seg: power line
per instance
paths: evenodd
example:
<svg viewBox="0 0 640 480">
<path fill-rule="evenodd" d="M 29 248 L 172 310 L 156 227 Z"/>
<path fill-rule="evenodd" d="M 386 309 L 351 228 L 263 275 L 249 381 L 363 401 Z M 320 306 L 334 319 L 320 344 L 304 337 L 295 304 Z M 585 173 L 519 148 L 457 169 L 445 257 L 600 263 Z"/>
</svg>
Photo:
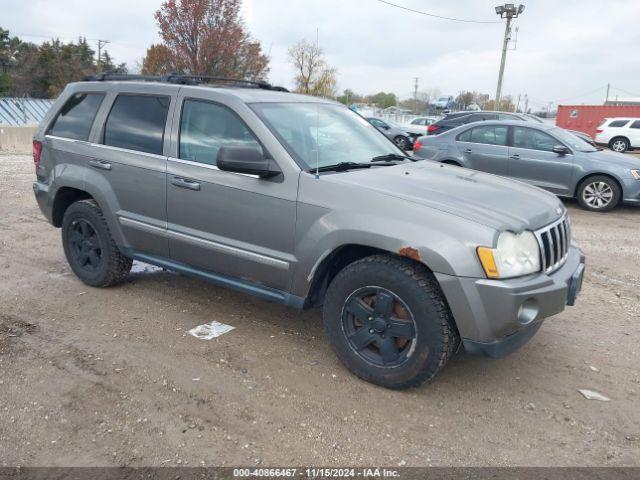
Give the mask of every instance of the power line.
<svg viewBox="0 0 640 480">
<path fill-rule="evenodd" d="M 630 95 L 640 97 L 640 94 L 631 92 L 623 89 L 621 89 L 612 85 L 611 84 L 611 88 L 627 94 Z"/>
<path fill-rule="evenodd" d="M 575 99 L 579 98 L 595 93 L 599 92 L 605 89 L 607 85 L 602 85 L 604 86 L 597 87 L 597 88 L 581 94 L 566 98 L 554 100 L 554 103 L 557 103 Z"/>
<path fill-rule="evenodd" d="M 416 10 L 411 8 L 396 4 L 390 2 L 385 0 L 375 0 L 381 3 L 401 9 L 422 15 L 440 19 L 460 22 L 469 23 L 487 24 L 491 24 L 502 23 L 499 21 L 480 21 L 476 20 L 464 19 L 449 17 L 439 15 Z"/>
<path fill-rule="evenodd" d="M 49 35 L 41 35 L 21 33 L 15 33 L 11 35 L 18 37 L 35 38 L 39 38 L 53 40 L 53 39 L 68 40 L 76 40 L 79 38 L 83 38 L 84 40 L 96 42 L 101 41 L 101 39 L 95 38 L 91 38 L 80 35 L 76 37 L 69 36 Z M 118 41 L 111 41 L 108 43 L 134 48 L 143 49 L 140 45 L 131 44 Z"/>
</svg>

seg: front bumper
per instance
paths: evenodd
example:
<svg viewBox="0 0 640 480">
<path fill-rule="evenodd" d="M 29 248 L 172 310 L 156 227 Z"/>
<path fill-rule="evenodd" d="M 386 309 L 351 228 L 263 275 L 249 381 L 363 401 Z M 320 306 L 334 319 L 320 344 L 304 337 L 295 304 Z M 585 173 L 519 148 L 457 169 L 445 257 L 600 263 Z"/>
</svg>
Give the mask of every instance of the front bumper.
<svg viewBox="0 0 640 480">
<path fill-rule="evenodd" d="M 529 341 L 540 327 L 544 319 L 563 311 L 566 305 L 572 305 L 581 287 L 585 257 L 577 246 L 571 245 L 565 264 L 561 268 L 549 275 L 540 273 L 519 278 L 502 280 L 481 279 L 435 274 L 447 299 L 466 350 L 471 353 L 476 353 L 496 357 L 504 356 L 516 350 Z"/>
<path fill-rule="evenodd" d="M 632 205 L 636 205 L 640 204 L 640 181 L 632 178 L 630 179 L 624 179 L 622 183 L 623 194 L 622 198 L 622 202 L 626 204 Z"/>
</svg>

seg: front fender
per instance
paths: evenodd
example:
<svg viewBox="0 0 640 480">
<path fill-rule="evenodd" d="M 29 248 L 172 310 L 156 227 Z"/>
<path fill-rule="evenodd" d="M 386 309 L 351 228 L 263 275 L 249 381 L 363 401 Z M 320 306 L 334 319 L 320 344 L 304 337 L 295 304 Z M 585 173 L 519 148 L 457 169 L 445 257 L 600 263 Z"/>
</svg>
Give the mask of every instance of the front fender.
<svg viewBox="0 0 640 480">
<path fill-rule="evenodd" d="M 493 232 L 489 229 L 482 229 L 482 234 L 474 239 L 469 233 L 469 222 L 459 218 L 407 204 L 402 206 L 410 214 L 405 216 L 389 216 L 382 213 L 389 210 L 377 210 L 375 205 L 363 212 L 355 212 L 349 208 L 333 210 L 301 203 L 298 208 L 298 222 L 296 232 L 296 256 L 299 261 L 293 276 L 292 293 L 304 297 L 308 292 L 318 267 L 325 258 L 338 248 L 352 244 L 371 247 L 411 258 L 422 263 L 435 272 L 458 276 L 479 277 L 484 276 L 475 252 L 479 244 L 493 244 Z M 423 221 L 417 221 L 421 216 Z"/>
</svg>

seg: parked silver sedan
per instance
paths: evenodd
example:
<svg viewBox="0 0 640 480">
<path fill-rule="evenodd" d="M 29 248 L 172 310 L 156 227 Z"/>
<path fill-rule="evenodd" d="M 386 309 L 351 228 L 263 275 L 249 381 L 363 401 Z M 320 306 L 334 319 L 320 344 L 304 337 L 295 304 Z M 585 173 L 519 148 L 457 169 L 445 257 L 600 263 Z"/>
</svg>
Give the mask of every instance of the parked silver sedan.
<svg viewBox="0 0 640 480">
<path fill-rule="evenodd" d="M 369 117 L 365 119 L 396 144 L 396 146 L 402 150 L 410 149 L 413 144 L 413 140 L 409 132 L 399 125 L 387 120 L 383 120 L 379 118 Z"/>
<path fill-rule="evenodd" d="M 613 209 L 619 202 L 640 205 L 640 161 L 630 155 L 598 150 L 565 130 L 551 125 L 505 121 L 484 121 L 461 126 L 436 136 L 421 136 L 414 146 L 414 156 L 513 178 L 545 189 L 561 197 L 575 197 L 583 209 L 602 212 Z"/>
</svg>

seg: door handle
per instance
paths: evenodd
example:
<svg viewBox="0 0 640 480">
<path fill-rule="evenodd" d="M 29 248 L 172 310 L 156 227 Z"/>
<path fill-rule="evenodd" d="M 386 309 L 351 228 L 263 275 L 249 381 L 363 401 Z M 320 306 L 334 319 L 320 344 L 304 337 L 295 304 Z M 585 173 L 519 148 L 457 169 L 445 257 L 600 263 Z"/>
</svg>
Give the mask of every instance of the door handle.
<svg viewBox="0 0 640 480">
<path fill-rule="evenodd" d="M 472 153 L 472 150 L 469 148 L 468 148 L 464 150 L 464 153 Z"/>
<path fill-rule="evenodd" d="M 95 159 L 89 161 L 90 166 L 91 166 L 98 169 L 106 170 L 110 170 L 113 168 L 112 167 L 111 163 L 105 161 L 95 160 Z"/>
<path fill-rule="evenodd" d="M 510 156 L 510 158 L 515 159 L 519 159 L 520 157 L 520 155 L 518 154 L 514 154 Z"/>
<path fill-rule="evenodd" d="M 200 183 L 193 180 L 180 177 L 173 177 L 171 184 L 178 187 L 192 190 L 196 191 L 200 191 Z"/>
</svg>

